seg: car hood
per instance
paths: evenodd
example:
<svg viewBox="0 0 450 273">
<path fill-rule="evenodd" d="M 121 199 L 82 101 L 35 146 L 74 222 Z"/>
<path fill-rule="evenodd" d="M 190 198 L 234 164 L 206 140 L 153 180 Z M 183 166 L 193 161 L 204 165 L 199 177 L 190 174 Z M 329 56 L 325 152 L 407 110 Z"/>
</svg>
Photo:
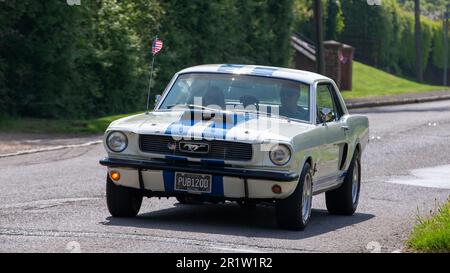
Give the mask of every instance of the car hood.
<svg viewBox="0 0 450 273">
<path fill-rule="evenodd" d="M 116 130 L 126 131 L 138 134 L 146 134 L 169 135 L 180 137 L 193 137 L 196 139 L 218 139 L 257 143 L 267 142 L 272 140 L 284 142 L 291 142 L 292 138 L 301 133 L 312 129 L 312 125 L 282 118 L 272 117 L 250 113 L 222 112 L 218 113 L 189 110 L 182 111 L 159 111 L 136 115 L 117 120 L 112 123 L 107 131 Z"/>
</svg>

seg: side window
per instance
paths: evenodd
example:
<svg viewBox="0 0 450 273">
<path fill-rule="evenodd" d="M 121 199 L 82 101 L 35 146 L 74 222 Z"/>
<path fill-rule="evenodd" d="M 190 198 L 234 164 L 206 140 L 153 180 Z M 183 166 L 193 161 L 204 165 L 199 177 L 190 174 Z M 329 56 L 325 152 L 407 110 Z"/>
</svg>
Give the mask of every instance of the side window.
<svg viewBox="0 0 450 273">
<path fill-rule="evenodd" d="M 329 89 L 332 95 L 335 107 L 335 110 L 336 120 L 340 120 L 340 118 L 344 115 L 344 111 L 342 107 L 341 103 L 338 98 L 337 92 L 333 85 L 329 85 Z"/>
<path fill-rule="evenodd" d="M 317 99 L 316 104 L 317 102 L 317 123 L 330 122 L 332 122 L 336 120 L 336 113 L 337 113 L 334 101 L 333 100 L 333 96 L 330 89 L 332 87 L 328 84 L 319 84 L 316 91 Z M 324 120 L 324 113 L 326 117 L 326 120 Z"/>
</svg>

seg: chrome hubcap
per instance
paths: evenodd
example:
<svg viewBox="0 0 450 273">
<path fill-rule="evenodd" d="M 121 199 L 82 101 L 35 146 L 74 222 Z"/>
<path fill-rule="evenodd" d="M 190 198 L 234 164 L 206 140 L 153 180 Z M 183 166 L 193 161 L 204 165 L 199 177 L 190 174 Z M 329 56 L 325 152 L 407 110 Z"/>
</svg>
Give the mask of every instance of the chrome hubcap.
<svg viewBox="0 0 450 273">
<path fill-rule="evenodd" d="M 305 177 L 303 188 L 302 209 L 302 215 L 303 219 L 301 220 L 305 221 L 309 219 L 311 213 L 312 201 L 312 179 L 310 174 L 308 173 Z"/>
<path fill-rule="evenodd" d="M 353 169 L 352 186 L 352 199 L 354 205 L 357 201 L 359 186 L 359 165 L 356 161 Z"/>
</svg>

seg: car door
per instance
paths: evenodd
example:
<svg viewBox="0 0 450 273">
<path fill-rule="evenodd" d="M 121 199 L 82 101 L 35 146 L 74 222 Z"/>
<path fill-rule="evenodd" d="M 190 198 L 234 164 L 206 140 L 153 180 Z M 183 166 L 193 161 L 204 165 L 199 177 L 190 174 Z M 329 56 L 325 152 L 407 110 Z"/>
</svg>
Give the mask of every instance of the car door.
<svg viewBox="0 0 450 273">
<path fill-rule="evenodd" d="M 343 118 L 344 113 L 336 94 L 336 90 L 331 82 L 323 82 L 318 84 L 317 83 L 316 92 L 316 121 L 322 140 L 322 144 L 319 150 L 320 155 L 320 159 L 317 163 L 317 178 L 316 182 L 319 188 L 325 188 L 336 183 L 338 179 L 342 174 L 341 165 L 341 158 L 347 148 L 346 141 L 347 127 Z M 329 112 L 326 119 L 321 115 L 326 112 Z"/>
</svg>

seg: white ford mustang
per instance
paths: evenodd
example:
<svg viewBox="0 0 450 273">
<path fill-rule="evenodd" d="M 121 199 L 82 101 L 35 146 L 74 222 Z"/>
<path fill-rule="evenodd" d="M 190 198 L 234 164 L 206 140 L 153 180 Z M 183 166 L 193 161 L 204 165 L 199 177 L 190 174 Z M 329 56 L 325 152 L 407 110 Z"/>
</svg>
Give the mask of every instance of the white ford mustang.
<svg viewBox="0 0 450 273">
<path fill-rule="evenodd" d="M 329 78 L 309 72 L 273 67 L 236 65 L 206 65 L 186 69 L 176 74 L 162 95 L 158 97 L 154 111 L 124 118 L 113 122 L 105 132 L 104 143 L 109 156 L 99 162 L 108 167 L 107 184 L 107 206 L 113 217 L 134 217 L 139 212 L 143 197 L 176 197 L 180 203 L 190 203 L 235 201 L 245 207 L 261 202 L 274 203 L 277 222 L 281 228 L 302 230 L 310 219 L 313 195 L 326 192 L 326 204 L 329 212 L 335 214 L 352 215 L 357 208 L 361 182 L 361 156 L 368 142 L 369 125 L 366 117 L 349 114 L 336 84 Z"/>
</svg>

